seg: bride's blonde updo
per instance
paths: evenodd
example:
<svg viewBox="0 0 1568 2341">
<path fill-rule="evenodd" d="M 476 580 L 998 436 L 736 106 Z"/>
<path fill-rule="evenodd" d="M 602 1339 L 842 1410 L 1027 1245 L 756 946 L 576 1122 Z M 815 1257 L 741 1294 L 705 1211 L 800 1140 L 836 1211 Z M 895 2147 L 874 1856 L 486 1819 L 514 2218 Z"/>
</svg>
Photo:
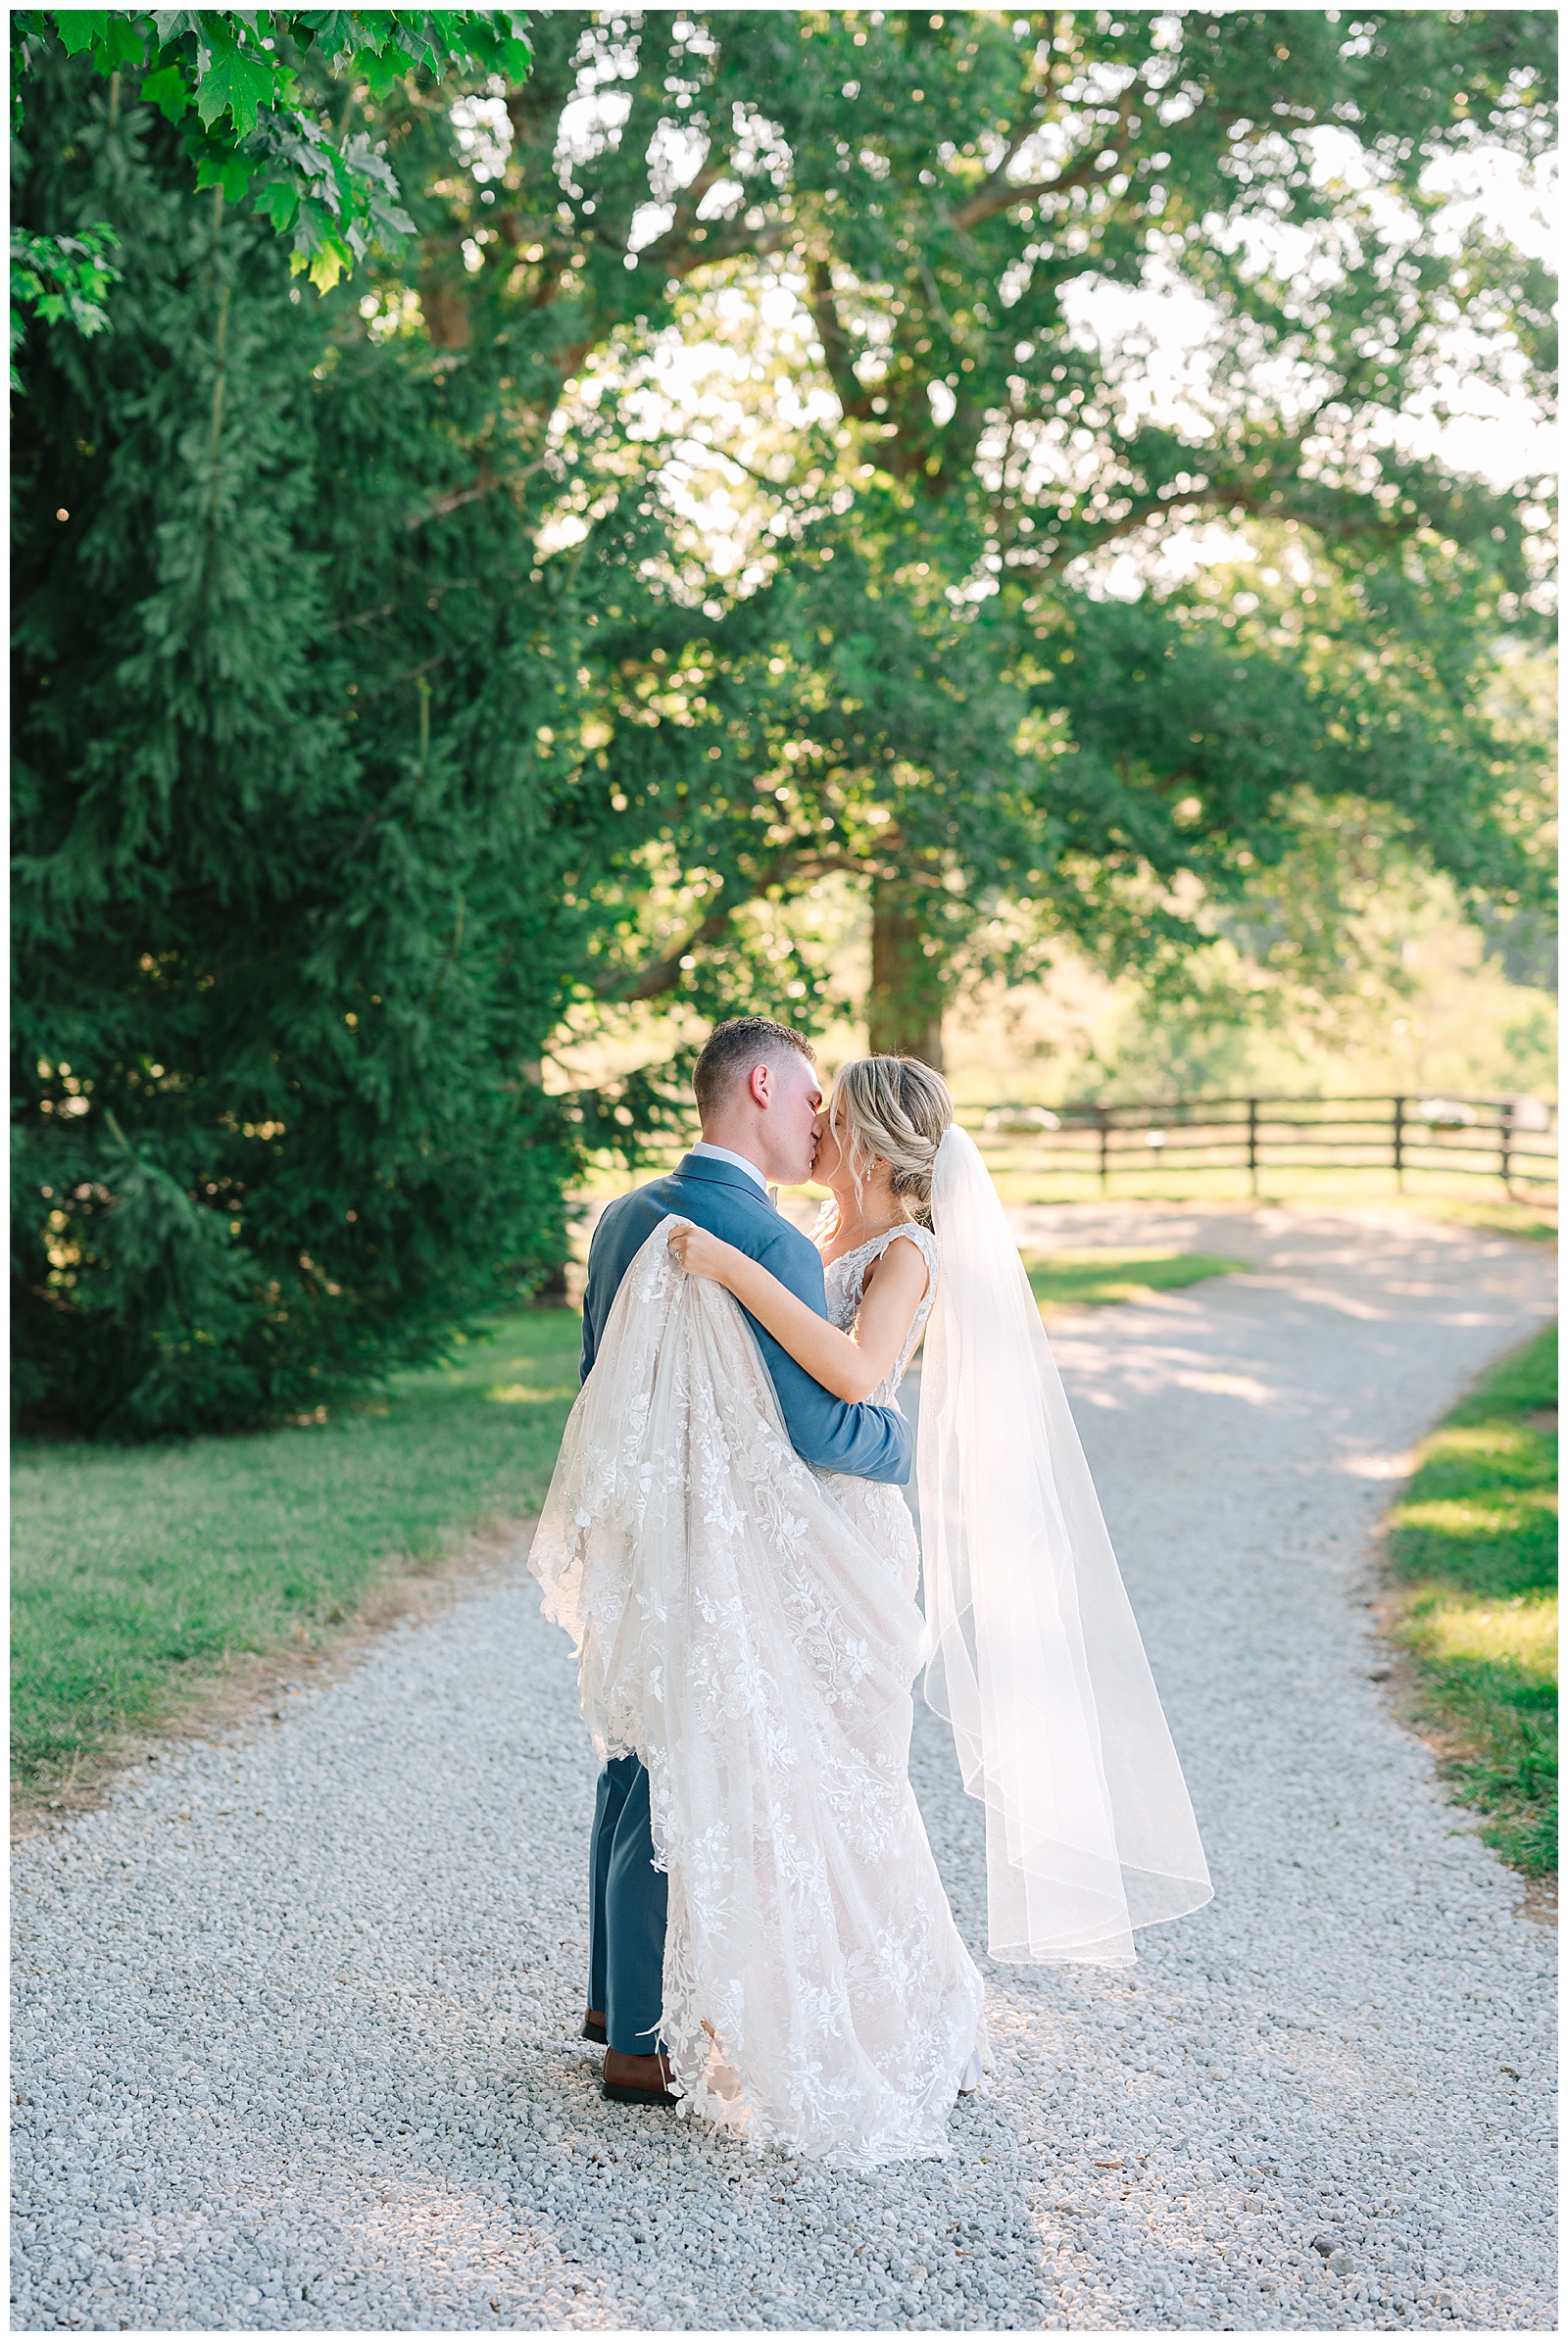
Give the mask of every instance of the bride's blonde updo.
<svg viewBox="0 0 1568 2341">
<path fill-rule="evenodd" d="M 849 1062 L 837 1074 L 829 1101 L 829 1128 L 842 1116 L 843 1144 L 858 1192 L 876 1159 L 885 1159 L 891 1167 L 893 1193 L 911 1207 L 914 1217 L 929 1228 L 932 1182 L 937 1147 L 954 1119 L 953 1099 L 941 1077 L 916 1059 L 877 1054 Z"/>
</svg>

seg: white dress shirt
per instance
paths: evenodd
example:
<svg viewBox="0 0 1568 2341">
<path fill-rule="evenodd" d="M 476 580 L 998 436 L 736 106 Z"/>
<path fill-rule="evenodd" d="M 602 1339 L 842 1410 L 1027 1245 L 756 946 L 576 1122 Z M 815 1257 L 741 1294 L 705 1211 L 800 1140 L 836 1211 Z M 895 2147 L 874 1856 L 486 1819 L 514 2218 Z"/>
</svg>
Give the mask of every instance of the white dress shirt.
<svg viewBox="0 0 1568 2341">
<path fill-rule="evenodd" d="M 757 1165 L 737 1152 L 702 1140 L 693 1145 L 689 1150 L 692 1155 L 725 1162 L 743 1171 L 766 1194 L 767 1184 L 764 1175 Z"/>
</svg>

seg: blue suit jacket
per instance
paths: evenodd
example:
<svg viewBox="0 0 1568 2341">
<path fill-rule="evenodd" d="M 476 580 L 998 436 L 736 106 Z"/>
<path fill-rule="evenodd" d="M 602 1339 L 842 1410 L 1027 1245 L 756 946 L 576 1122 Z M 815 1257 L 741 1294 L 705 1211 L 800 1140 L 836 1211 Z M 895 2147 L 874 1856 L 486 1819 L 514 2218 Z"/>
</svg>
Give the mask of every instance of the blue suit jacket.
<svg viewBox="0 0 1568 2341">
<path fill-rule="evenodd" d="M 742 1171 L 722 1161 L 687 1154 L 673 1174 L 614 1200 L 600 1217 L 592 1242 L 583 1312 L 582 1380 L 587 1380 L 614 1297 L 630 1263 L 662 1217 L 684 1216 L 757 1260 L 820 1316 L 827 1316 L 822 1261 L 813 1244 L 775 1209 L 761 1189 Z M 813 1380 L 748 1312 L 777 1394 L 790 1440 L 808 1465 L 868 1480 L 903 1485 L 911 1477 L 912 1434 L 908 1421 L 895 1408 L 839 1400 Z"/>
</svg>

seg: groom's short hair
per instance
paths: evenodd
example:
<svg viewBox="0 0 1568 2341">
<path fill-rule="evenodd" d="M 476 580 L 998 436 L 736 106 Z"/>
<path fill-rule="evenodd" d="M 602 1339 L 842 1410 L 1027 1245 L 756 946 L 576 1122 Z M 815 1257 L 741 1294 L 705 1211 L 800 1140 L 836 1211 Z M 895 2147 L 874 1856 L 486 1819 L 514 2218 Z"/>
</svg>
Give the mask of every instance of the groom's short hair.
<svg viewBox="0 0 1568 2341">
<path fill-rule="evenodd" d="M 773 1020 L 760 1016 L 739 1016 L 715 1026 L 700 1055 L 693 1073 L 693 1086 L 700 1117 L 705 1120 L 723 1103 L 735 1083 L 760 1062 L 773 1062 L 786 1053 L 796 1053 L 815 1063 L 813 1047 L 804 1034 Z"/>
</svg>

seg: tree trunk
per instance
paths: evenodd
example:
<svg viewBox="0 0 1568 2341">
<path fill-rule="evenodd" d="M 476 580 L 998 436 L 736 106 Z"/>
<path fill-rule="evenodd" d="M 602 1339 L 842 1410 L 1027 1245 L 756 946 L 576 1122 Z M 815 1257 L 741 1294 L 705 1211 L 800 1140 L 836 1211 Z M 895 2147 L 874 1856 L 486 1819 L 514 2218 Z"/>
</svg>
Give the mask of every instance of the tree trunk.
<svg viewBox="0 0 1568 2341">
<path fill-rule="evenodd" d="M 872 938 L 869 1041 L 872 1053 L 909 1055 L 940 1072 L 943 1068 L 942 1023 L 944 1003 L 940 962 L 925 951 L 925 930 L 918 893 L 894 881 L 876 880 L 872 889 Z"/>
<path fill-rule="evenodd" d="M 434 348 L 457 349 L 467 347 L 471 341 L 472 323 L 468 301 L 437 268 L 426 268 L 421 273 L 419 284 L 420 307 L 429 338 Z"/>
</svg>

